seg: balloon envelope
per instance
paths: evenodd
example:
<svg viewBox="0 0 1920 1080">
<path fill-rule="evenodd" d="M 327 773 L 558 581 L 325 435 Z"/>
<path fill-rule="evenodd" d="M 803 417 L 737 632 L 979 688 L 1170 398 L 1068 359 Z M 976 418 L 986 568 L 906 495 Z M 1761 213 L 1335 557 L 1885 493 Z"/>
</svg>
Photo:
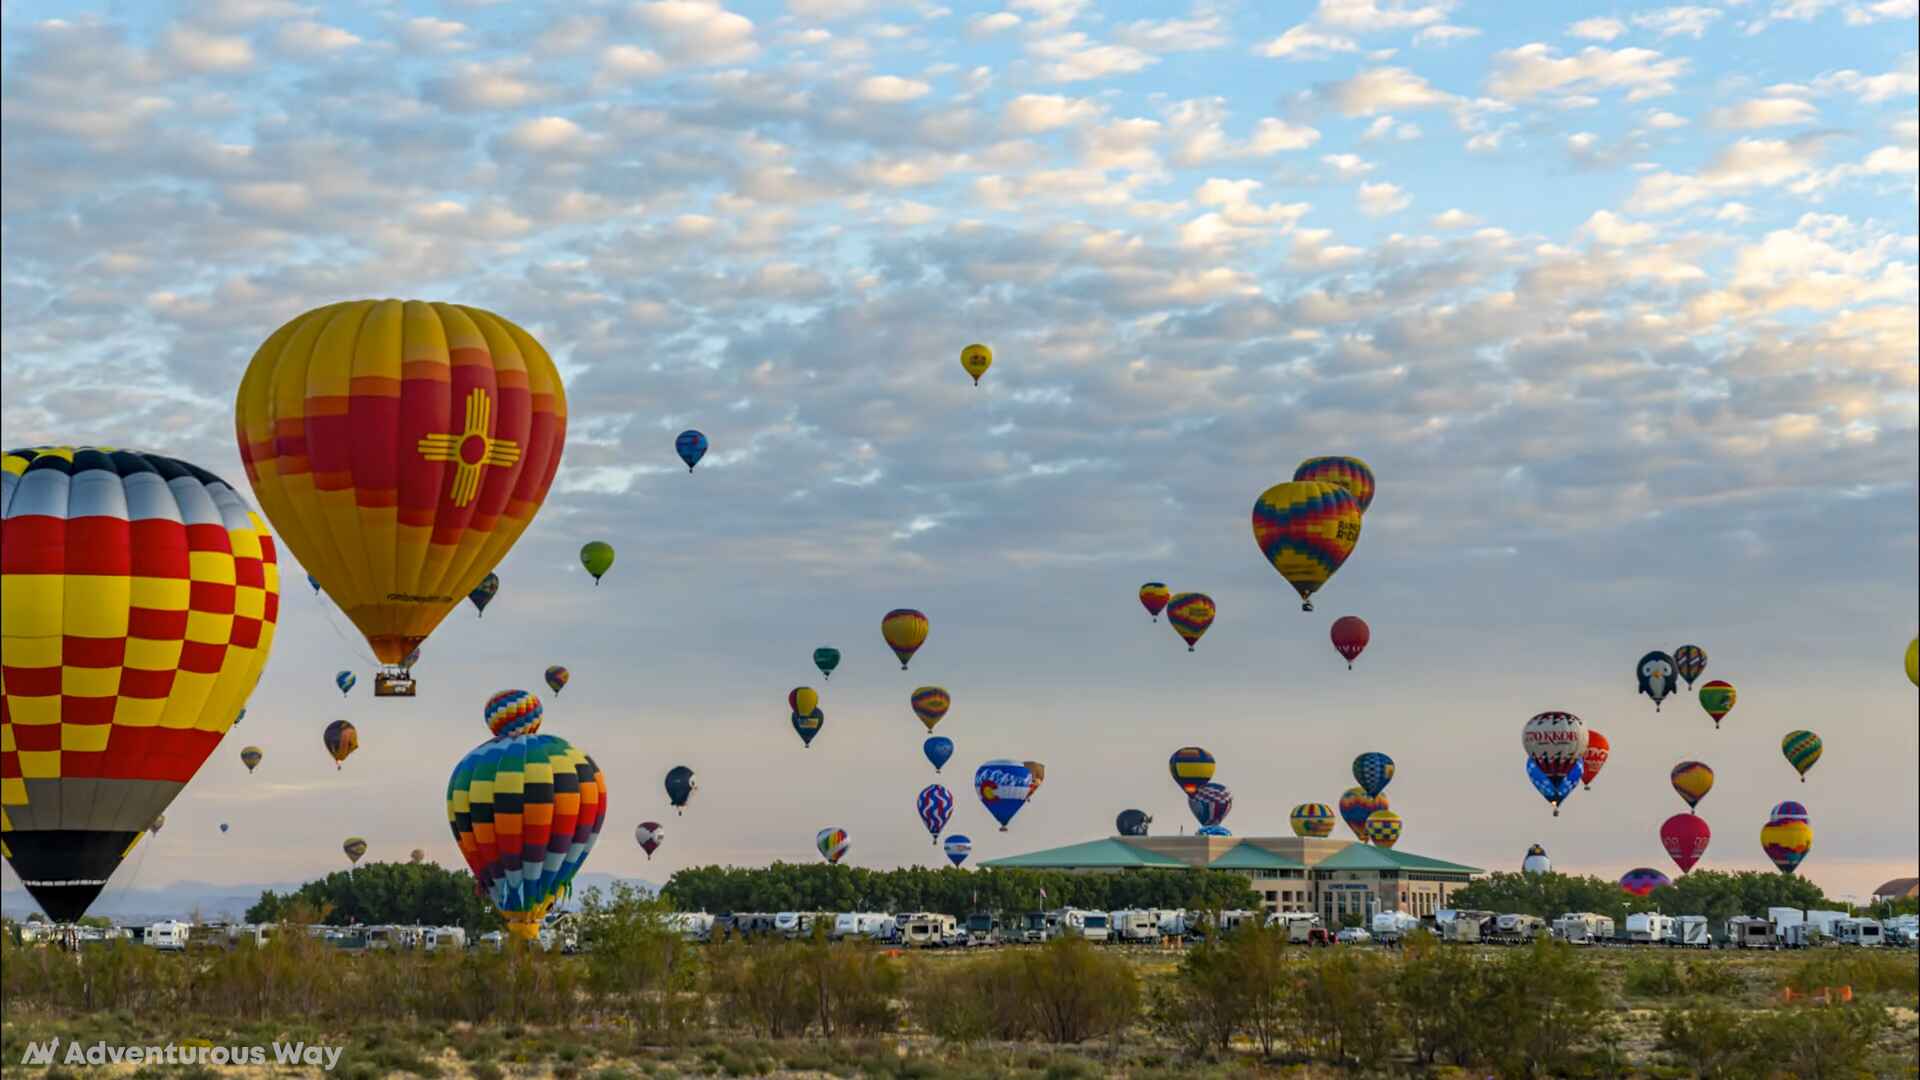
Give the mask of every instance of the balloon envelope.
<svg viewBox="0 0 1920 1080">
<path fill-rule="evenodd" d="M 1662 651 L 1654 650 L 1644 655 L 1637 663 L 1635 671 L 1638 692 L 1650 697 L 1658 710 L 1661 703 L 1676 687 L 1677 666 L 1672 657 Z"/>
<path fill-rule="evenodd" d="M 485 609 L 497 593 L 500 586 L 500 580 L 495 573 L 489 572 L 468 594 L 468 598 L 482 616 Z"/>
<path fill-rule="evenodd" d="M 961 865 L 971 853 L 972 845 L 970 838 L 961 834 L 953 834 L 948 837 L 942 846 L 946 856 L 955 867 Z"/>
<path fill-rule="evenodd" d="M 1303 803 L 1295 806 L 1290 813 L 1289 822 L 1294 835 L 1301 837 L 1323 838 L 1331 835 L 1337 816 L 1333 809 L 1325 804 L 1313 803 Z"/>
<path fill-rule="evenodd" d="M 551 690 L 557 695 L 568 683 L 570 679 L 570 672 L 566 667 L 558 665 L 552 665 L 545 670 L 544 677 Z"/>
<path fill-rule="evenodd" d="M 1139 590 L 1139 601 L 1156 622 L 1159 614 L 1166 606 L 1171 596 L 1170 590 L 1164 583 L 1155 581 L 1143 584 Z"/>
<path fill-rule="evenodd" d="M 916 810 L 922 823 L 936 841 L 950 819 L 954 805 L 953 794 L 942 785 L 932 784 L 922 789 L 916 799 Z"/>
<path fill-rule="evenodd" d="M 193 777 L 239 716 L 266 663 L 277 625 L 280 585 L 276 546 L 264 523 L 228 483 L 196 465 L 157 455 L 90 447 L 7 450 L 0 472 L 0 636 L 4 653 L 0 698 L 6 716 L 4 752 L 0 752 L 5 856 L 35 901 L 56 922 L 83 916 L 131 847 Z"/>
<path fill-rule="evenodd" d="M 1355 757 L 1352 767 L 1353 776 L 1369 796 L 1378 796 L 1392 780 L 1395 770 L 1394 762 L 1387 755 L 1377 752 L 1368 752 Z"/>
<path fill-rule="evenodd" d="M 1791 875 L 1810 851 L 1813 835 L 1809 817 L 1804 807 L 1797 802 L 1787 801 L 1773 807 L 1760 835 L 1763 850 L 1781 873 Z"/>
<path fill-rule="evenodd" d="M 365 838 L 355 837 L 350 837 L 343 842 L 343 850 L 352 863 L 356 864 L 369 848 Z"/>
<path fill-rule="evenodd" d="M 819 704 L 819 695 L 813 688 L 802 686 L 790 691 L 788 701 L 792 711 L 803 715 L 812 712 Z"/>
<path fill-rule="evenodd" d="M 1803 784 L 1805 775 L 1822 756 L 1823 744 L 1819 736 L 1811 731 L 1796 730 L 1783 737 L 1781 747 L 1783 755 L 1801 777 Z"/>
<path fill-rule="evenodd" d="M 831 827 L 819 831 L 816 836 L 816 848 L 830 864 L 836 864 L 844 857 L 850 846 L 848 833 L 843 828 Z"/>
<path fill-rule="evenodd" d="M 909 661 L 925 641 L 929 630 L 929 621 L 923 613 L 912 609 L 896 609 L 887 613 L 883 618 L 881 627 L 883 638 L 901 662 L 902 671 L 907 669 Z"/>
<path fill-rule="evenodd" d="M 1528 875 L 1550 873 L 1552 869 L 1551 861 L 1545 848 L 1537 843 L 1530 846 L 1523 860 L 1522 867 L 1522 872 Z"/>
<path fill-rule="evenodd" d="M 1212 624 L 1217 614 L 1217 608 L 1211 597 L 1201 593 L 1182 593 L 1172 596 L 1166 609 L 1170 625 L 1186 643 L 1190 652 Z"/>
<path fill-rule="evenodd" d="M 913 711 L 930 734 L 950 709 L 951 701 L 949 694 L 944 688 L 932 686 L 923 686 L 914 690 L 910 698 L 910 703 Z"/>
<path fill-rule="evenodd" d="M 994 357 L 991 348 L 983 344 L 976 343 L 967 345 L 960 353 L 960 364 L 977 386 L 980 379 L 992 365 Z"/>
<path fill-rule="evenodd" d="M 1697 761 L 1683 761 L 1671 770 L 1670 781 L 1673 788 L 1692 809 L 1710 792 L 1714 783 L 1714 772 L 1708 765 Z"/>
<path fill-rule="evenodd" d="M 931 736 L 923 742 L 923 752 L 928 761 L 939 771 L 952 756 L 955 748 L 952 740 L 943 736 Z"/>
<path fill-rule="evenodd" d="M 701 431 L 691 429 L 681 432 L 676 438 L 675 449 L 677 454 L 692 472 L 699 461 L 703 458 L 709 447 L 709 440 Z"/>
<path fill-rule="evenodd" d="M 1190 810 L 1201 827 L 1221 825 L 1233 806 L 1232 794 L 1226 786 L 1215 782 L 1209 782 L 1202 785 L 1189 795 L 1188 802 Z"/>
<path fill-rule="evenodd" d="M 1116 816 L 1116 834 L 1123 836 L 1146 836 L 1152 819 L 1149 815 L 1138 809 L 1127 809 Z"/>
<path fill-rule="evenodd" d="M 251 774 L 264 757 L 260 748 L 256 746 L 245 746 L 241 751 L 240 758 Z"/>
<path fill-rule="evenodd" d="M 841 661 L 841 653 L 837 648 L 827 647 L 820 647 L 813 650 L 813 662 L 825 678 L 830 679 L 831 674 L 839 665 Z"/>
<path fill-rule="evenodd" d="M 335 684 L 345 697 L 357 682 L 357 678 L 353 672 L 347 670 L 343 670 L 336 673 Z"/>
<path fill-rule="evenodd" d="M 1026 804 L 1031 792 L 1032 773 L 1022 762 L 1005 759 L 994 759 L 977 768 L 974 778 L 974 788 L 983 805 L 999 824 L 1001 831 L 1006 831 L 1011 820 Z"/>
<path fill-rule="evenodd" d="M 1713 680 L 1703 685 L 1698 693 L 1702 708 L 1714 719 L 1716 730 L 1724 717 L 1735 705 L 1737 698 L 1737 692 L 1732 684 L 1723 680 Z"/>
<path fill-rule="evenodd" d="M 661 823 L 649 821 L 638 824 L 635 833 L 636 842 L 643 850 L 650 861 L 652 856 L 664 840 L 664 828 Z"/>
<path fill-rule="evenodd" d="M 1574 768 L 1561 778 L 1549 777 L 1531 757 L 1525 760 L 1529 780 L 1536 789 L 1554 808 L 1554 815 L 1558 816 L 1559 807 L 1578 785 L 1583 777 L 1584 763 L 1576 762 Z"/>
<path fill-rule="evenodd" d="M 1582 762 L 1588 739 L 1584 722 L 1574 714 L 1558 711 L 1550 711 L 1534 715 L 1524 726 L 1522 737 L 1523 749 L 1544 775 L 1551 779 L 1561 780 Z"/>
<path fill-rule="evenodd" d="M 1587 745 L 1582 756 L 1583 773 L 1582 780 L 1583 789 L 1589 788 L 1605 764 L 1610 754 L 1610 744 L 1603 734 L 1588 728 L 1587 733 Z"/>
<path fill-rule="evenodd" d="M 671 805 L 677 808 L 685 808 L 693 792 L 697 789 L 693 770 L 685 766 L 675 766 L 665 776 L 664 786 Z"/>
<path fill-rule="evenodd" d="M 1704 819 L 1693 813 L 1679 813 L 1668 818 L 1659 829 L 1662 845 L 1684 874 L 1690 871 L 1705 853 L 1711 838 L 1711 831 Z"/>
<path fill-rule="evenodd" d="M 492 739 L 474 748 L 455 767 L 447 787 L 448 823 L 477 884 L 517 936 L 534 938 L 543 915 L 569 888 L 604 824 L 607 808 L 605 779 L 591 757 L 554 734 L 521 734 Z"/>
<path fill-rule="evenodd" d="M 1311 598 L 1348 559 L 1361 534 L 1362 508 L 1346 490 L 1329 483 L 1294 481 L 1271 486 L 1256 499 L 1251 516 L 1253 535 L 1265 559 L 1297 590 L 1304 611 L 1313 611 Z"/>
<path fill-rule="evenodd" d="M 1677 672 L 1687 683 L 1690 690 L 1694 683 L 1707 667 L 1707 655 L 1704 649 L 1696 645 L 1684 645 L 1674 650 L 1672 656 Z"/>
<path fill-rule="evenodd" d="M 1174 781 L 1184 793 L 1190 795 L 1213 777 L 1216 767 L 1215 759 L 1208 751 L 1196 746 L 1187 746 L 1175 751 L 1169 760 L 1169 769 Z"/>
<path fill-rule="evenodd" d="M 1370 629 L 1365 621 L 1356 616 L 1343 616 L 1335 621 L 1330 628 L 1330 638 L 1337 652 L 1347 660 L 1350 670 L 1353 662 L 1370 642 Z"/>
<path fill-rule="evenodd" d="M 323 733 L 323 743 L 327 751 L 336 763 L 336 768 L 358 748 L 357 730 L 350 722 L 343 720 L 335 720 L 328 725 Z"/>
<path fill-rule="evenodd" d="M 239 453 L 258 499 L 280 538 L 363 634 L 382 664 L 397 665 L 503 558 L 538 512 L 559 466 L 565 442 L 566 400 L 559 374 L 543 347 L 526 331 L 492 313 L 462 305 L 393 300 L 361 300 L 329 305 L 301 314 L 273 333 L 254 355 L 241 381 L 235 407 Z"/>
<path fill-rule="evenodd" d="M 500 691 L 490 696 L 483 709 L 484 722 L 494 736 L 531 735 L 539 730 L 544 713 L 543 705 L 536 695 L 524 690 L 514 689 Z"/>
<path fill-rule="evenodd" d="M 1664 873 L 1651 868 L 1641 867 L 1629 871 L 1619 880 L 1622 889 L 1632 895 L 1639 897 L 1645 897 L 1658 888 L 1670 885 L 1671 881 Z"/>
<path fill-rule="evenodd" d="M 1391 849 L 1401 836 L 1403 829 L 1403 820 L 1396 812 L 1383 809 L 1368 815 L 1365 827 L 1368 842 L 1378 847 Z"/>
<path fill-rule="evenodd" d="M 1296 469 L 1292 479 L 1301 482 L 1318 482 L 1331 484 L 1344 490 L 1350 495 L 1363 515 L 1369 509 L 1375 493 L 1375 477 L 1369 466 L 1363 460 L 1349 456 L 1322 456 L 1306 459 Z"/>
<path fill-rule="evenodd" d="M 1385 796 L 1369 796 L 1362 788 L 1354 787 L 1346 790 L 1339 801 L 1338 808 L 1342 819 L 1361 842 L 1367 842 L 1366 821 L 1376 811 L 1389 809 L 1389 803 Z"/>
<path fill-rule="evenodd" d="M 803 742 L 803 746 L 808 746 L 821 729 L 825 720 L 823 710 L 816 708 L 807 714 L 793 713 L 791 717 L 792 726 Z"/>
<path fill-rule="evenodd" d="M 583 546 L 580 553 L 580 559 L 583 566 L 590 574 L 597 584 L 615 562 L 616 554 L 612 545 L 603 541 L 592 541 Z"/>
</svg>

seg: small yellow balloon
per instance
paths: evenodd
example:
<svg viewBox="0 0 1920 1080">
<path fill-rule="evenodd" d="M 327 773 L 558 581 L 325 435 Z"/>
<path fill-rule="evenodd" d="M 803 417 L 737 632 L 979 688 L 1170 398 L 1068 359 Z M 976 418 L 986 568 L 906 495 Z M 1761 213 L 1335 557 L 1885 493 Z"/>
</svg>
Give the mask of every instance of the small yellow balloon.
<svg viewBox="0 0 1920 1080">
<path fill-rule="evenodd" d="M 794 689 L 789 696 L 789 702 L 795 714 L 802 717 L 809 716 L 819 705 L 819 695 L 813 688 L 802 686 Z"/>
<path fill-rule="evenodd" d="M 993 354 L 991 348 L 983 344 L 976 343 L 966 346 L 960 353 L 960 363 L 964 370 L 973 378 L 976 387 L 993 362 Z"/>
</svg>

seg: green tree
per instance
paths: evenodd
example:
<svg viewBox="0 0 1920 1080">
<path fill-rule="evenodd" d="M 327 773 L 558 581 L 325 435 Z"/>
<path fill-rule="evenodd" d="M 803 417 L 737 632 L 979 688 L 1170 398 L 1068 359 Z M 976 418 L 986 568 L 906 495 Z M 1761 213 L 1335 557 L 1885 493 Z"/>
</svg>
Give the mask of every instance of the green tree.
<svg viewBox="0 0 1920 1080">
<path fill-rule="evenodd" d="M 1108 910 L 1136 907 L 1201 909 L 1210 907 L 1253 908 L 1259 900 L 1244 876 L 1224 871 L 1148 869 L 1102 874 L 1020 869 L 978 870 L 913 867 L 882 871 L 820 863 L 775 863 L 766 867 L 691 867 L 674 873 L 662 894 L 678 910 L 714 912 L 827 911 L 931 911 L 962 917 L 977 910 L 1005 914 L 1063 906 Z"/>
<path fill-rule="evenodd" d="M 1458 908 L 1534 915 L 1549 919 L 1565 913 L 1586 911 L 1611 916 L 1619 925 L 1630 912 L 1643 911 L 1705 915 L 1717 926 L 1734 915 L 1765 916 L 1768 907 L 1829 908 L 1842 906 L 1824 896 L 1818 886 L 1800 877 L 1768 872 L 1748 871 L 1730 873 L 1699 869 L 1641 898 L 1626 893 L 1615 882 L 1595 877 L 1549 874 L 1494 873 L 1455 892 L 1452 904 Z"/>
<path fill-rule="evenodd" d="M 476 894 L 472 876 L 466 870 L 450 871 L 430 863 L 381 863 L 366 864 L 351 871 L 337 871 L 282 895 L 268 890 L 245 913 L 246 920 L 254 923 L 279 922 L 290 905 L 297 902 L 327 913 L 325 920 L 330 925 L 408 924 L 461 926 L 472 936 L 502 927 L 502 923 L 492 906 Z"/>
</svg>

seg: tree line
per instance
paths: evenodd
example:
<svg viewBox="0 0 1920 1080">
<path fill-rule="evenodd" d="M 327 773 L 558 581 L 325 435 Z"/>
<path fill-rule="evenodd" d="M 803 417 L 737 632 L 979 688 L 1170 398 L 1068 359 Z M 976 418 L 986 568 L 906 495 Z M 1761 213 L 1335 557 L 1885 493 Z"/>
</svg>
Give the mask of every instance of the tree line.
<svg viewBox="0 0 1920 1080">
<path fill-rule="evenodd" d="M 713 913 L 803 911 L 923 911 L 963 917 L 972 912 L 1013 913 L 1067 907 L 1107 911 L 1135 908 L 1252 909 L 1260 905 L 1247 877 L 1228 871 L 1147 868 L 1114 873 L 1077 873 L 1068 871 L 1008 868 L 987 870 L 911 867 L 883 870 L 815 863 L 795 864 L 778 862 L 764 868 L 708 866 L 677 870 L 662 889 L 662 897 L 677 909 Z"/>
<path fill-rule="evenodd" d="M 1570 912 L 1590 912 L 1610 916 L 1620 923 L 1632 912 L 1656 911 L 1670 915 L 1704 915 L 1717 924 L 1736 915 L 1764 917 L 1769 907 L 1845 909 L 1845 904 L 1826 897 L 1818 886 L 1802 878 L 1772 872 L 1695 870 L 1642 898 L 1626 893 L 1617 882 L 1595 877 L 1558 874 L 1494 873 L 1453 893 L 1449 901 L 1453 908 L 1533 915 L 1548 919 Z"/>
<path fill-rule="evenodd" d="M 477 893 L 473 876 L 466 870 L 449 870 L 431 863 L 375 862 L 347 871 L 336 871 L 284 894 L 267 890 L 243 915 L 248 923 L 280 922 L 297 906 L 324 913 L 320 921 L 335 926 L 384 924 L 463 927 L 471 936 L 502 928 L 501 920 L 490 904 Z"/>
</svg>

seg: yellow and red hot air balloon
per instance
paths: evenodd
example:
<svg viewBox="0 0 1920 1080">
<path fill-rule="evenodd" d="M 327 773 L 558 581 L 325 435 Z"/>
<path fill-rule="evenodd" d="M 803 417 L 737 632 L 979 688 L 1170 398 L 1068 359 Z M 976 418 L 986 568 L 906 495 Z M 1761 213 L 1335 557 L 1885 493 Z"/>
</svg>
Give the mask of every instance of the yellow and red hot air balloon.
<svg viewBox="0 0 1920 1080">
<path fill-rule="evenodd" d="M 544 348 L 527 331 L 488 311 L 456 304 L 363 299 L 330 305 L 300 315 L 274 332 L 257 351 L 244 374 L 236 402 L 236 428 L 242 462 L 268 520 L 330 598 L 359 628 L 381 662 L 395 669 L 492 570 L 528 526 L 546 496 L 560 462 L 565 439 L 566 401 L 559 374 Z"/>
<path fill-rule="evenodd" d="M 1271 486 L 1257 498 L 1250 517 L 1255 540 L 1268 562 L 1297 590 L 1304 611 L 1313 611 L 1311 598 L 1346 561 L 1360 537 L 1362 517 L 1360 506 L 1343 486 L 1313 481 L 1293 481 Z"/>
<path fill-rule="evenodd" d="M 83 915 L 132 846 L 159 819 L 239 716 L 267 661 L 277 620 L 280 582 L 275 545 L 265 526 L 230 485 L 202 468 L 170 458 L 104 447 L 8 450 L 0 476 L 0 849 L 45 913 L 63 923 Z"/>
<path fill-rule="evenodd" d="M 901 662 L 902 670 L 907 670 L 909 661 L 928 636 L 929 621 L 922 612 L 912 609 L 896 609 L 887 613 L 883 618 L 881 627 L 883 638 Z"/>
</svg>

